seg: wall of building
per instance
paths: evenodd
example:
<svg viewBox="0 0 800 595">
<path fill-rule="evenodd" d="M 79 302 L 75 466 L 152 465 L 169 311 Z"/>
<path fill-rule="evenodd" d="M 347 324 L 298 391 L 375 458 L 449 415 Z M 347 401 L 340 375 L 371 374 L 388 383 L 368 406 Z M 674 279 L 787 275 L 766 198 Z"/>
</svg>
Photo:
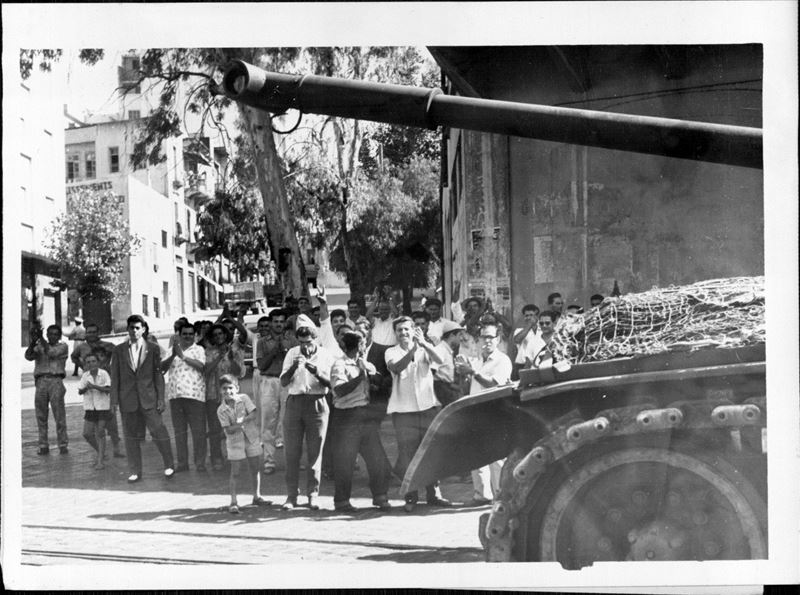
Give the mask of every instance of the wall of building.
<svg viewBox="0 0 800 595">
<path fill-rule="evenodd" d="M 491 188 L 501 244 L 509 247 L 513 313 L 517 316 L 526 302 L 544 306 L 549 292 L 560 291 L 567 302 L 587 306 L 591 293 L 610 294 L 616 280 L 622 292 L 642 291 L 652 287 L 719 277 L 763 274 L 763 173 L 758 170 L 511 137 L 491 141 L 491 135 L 469 133 L 464 138 L 483 138 L 464 143 L 465 194 L 462 209 L 474 216 L 469 225 L 481 225 L 480 213 L 486 212 L 486 188 Z M 495 98 L 758 127 L 761 123 L 761 60 L 759 48 L 744 46 L 695 50 L 671 78 L 665 76 L 665 61 L 654 60 L 651 50 L 609 48 L 593 51 L 585 73 L 588 87 L 580 90 L 561 63 L 547 59 L 504 62 L 482 90 Z M 456 228 L 453 233 L 453 254 L 470 249 L 470 239 Z M 452 277 L 468 274 L 475 284 L 472 261 L 466 265 L 454 261 Z M 506 176 L 507 198 L 501 184 L 486 183 L 487 156 L 492 176 Z M 493 273 L 486 271 L 480 274 L 491 290 Z M 496 264 L 498 280 L 505 273 L 502 257 Z M 483 258 L 492 263 L 493 254 L 483 253 Z M 503 217 L 505 204 L 511 205 Z"/>
</svg>

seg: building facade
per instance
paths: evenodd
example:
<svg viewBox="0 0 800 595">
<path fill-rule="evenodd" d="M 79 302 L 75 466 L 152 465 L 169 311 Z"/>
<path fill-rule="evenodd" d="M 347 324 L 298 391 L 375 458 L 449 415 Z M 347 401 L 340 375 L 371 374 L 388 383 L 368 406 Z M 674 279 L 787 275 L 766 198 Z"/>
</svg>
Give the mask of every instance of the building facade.
<svg viewBox="0 0 800 595">
<path fill-rule="evenodd" d="M 761 170 L 462 130 L 445 130 L 446 155 L 442 199 L 445 291 L 462 300 L 470 295 L 491 298 L 496 307 L 517 318 L 526 302 L 545 307 L 548 293 L 559 291 L 567 303 L 586 307 L 592 294 L 610 295 L 616 283 L 623 294 L 712 278 L 764 274 L 763 178 Z M 752 127 L 761 127 L 762 54 L 758 45 L 722 46 L 618 46 L 430 48 L 445 75 L 449 92 L 467 96 Z"/>
<path fill-rule="evenodd" d="M 67 292 L 53 283 L 58 277 L 58 267 L 46 254 L 45 243 L 48 225 L 65 207 L 63 146 L 64 142 L 60 79 L 34 71 L 29 79 L 5 88 L 6 97 L 5 106 L 12 106 L 17 113 L 4 117 L 4 125 L 14 127 L 10 137 L 15 139 L 13 156 L 16 161 L 13 170 L 4 173 L 15 178 L 14 196 L 4 196 L 4 204 L 13 209 L 3 209 L 8 216 L 12 212 L 19 214 L 19 248 L 21 255 L 21 288 L 20 301 L 21 327 L 21 345 L 27 347 L 31 326 L 36 321 L 44 327 L 53 324 L 68 326 L 70 315 L 68 309 Z"/>
</svg>

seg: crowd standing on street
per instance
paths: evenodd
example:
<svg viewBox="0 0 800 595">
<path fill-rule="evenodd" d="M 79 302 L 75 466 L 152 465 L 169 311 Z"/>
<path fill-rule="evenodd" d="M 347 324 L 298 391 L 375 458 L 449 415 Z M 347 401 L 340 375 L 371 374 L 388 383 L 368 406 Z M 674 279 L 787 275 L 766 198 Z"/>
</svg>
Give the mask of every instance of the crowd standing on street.
<svg viewBox="0 0 800 595">
<path fill-rule="evenodd" d="M 107 460 L 106 433 L 110 438 L 114 457 L 127 457 L 130 484 L 143 478 L 141 447 L 147 429 L 161 455 L 165 479 L 189 470 L 189 438 L 195 471 L 205 473 L 208 456 L 214 471 L 230 465 L 230 513 L 239 514 L 237 489 L 244 474 L 254 505 L 270 505 L 261 495 L 261 476 L 274 474 L 278 470 L 277 450 L 284 448 L 286 497 L 281 508 L 288 511 L 301 505 L 317 511 L 321 481 L 334 480 L 334 509 L 345 514 L 357 510 L 351 503 L 352 481 L 359 454 L 366 464 L 373 506 L 382 511 L 390 510 L 389 493 L 392 477 L 402 478 L 428 430 L 441 409 L 466 396 L 508 384 L 526 370 L 554 365 L 550 344 L 560 317 L 582 315 L 581 305 L 567 305 L 559 292 L 548 295 L 546 311 L 526 303 L 515 326 L 486 300 L 476 296 L 450 304 L 451 318 L 444 317 L 442 301 L 437 297 L 426 298 L 410 316 L 401 316 L 391 298 L 376 292 L 365 312 L 359 299 L 349 299 L 346 310 L 329 311 L 324 287 L 319 287 L 316 308 L 307 297 L 285 299 L 284 304 L 258 319 L 254 333 L 244 325 L 244 307 L 233 313 L 226 307 L 216 321 L 202 320 L 191 324 L 184 316 L 176 321 L 166 349 L 161 348 L 141 315 L 127 318 L 127 339 L 118 346 L 100 339 L 97 324 L 87 322 L 69 357 L 81 375 L 77 390 L 83 397 L 84 418 L 83 437 L 96 453 L 92 465 L 100 471 Z M 49 454 L 48 409 L 53 412 L 59 451 L 69 453 L 64 402 L 68 349 L 59 326 L 51 325 L 43 336 L 40 328 L 34 326 L 24 358 L 34 362 L 35 398 L 39 456 Z M 471 471 L 473 497 L 465 506 L 487 506 L 498 497 L 501 460 Z M 397 461 L 390 463 L 379 432 L 387 415 L 391 420 L 398 446 Z M 452 506 L 436 482 L 425 486 L 425 502 L 431 506 Z M 245 358 L 253 362 L 253 396 L 240 392 L 239 381 L 246 373 Z M 402 494 L 405 512 L 413 512 L 421 496 L 416 491 Z M 169 402 L 176 459 L 169 433 L 161 418 Z M 117 408 L 121 416 L 126 454 L 122 453 L 116 419 Z M 605 298 L 597 293 L 590 298 L 590 308 L 599 307 Z M 301 471 L 305 471 L 304 504 L 299 504 Z"/>
</svg>

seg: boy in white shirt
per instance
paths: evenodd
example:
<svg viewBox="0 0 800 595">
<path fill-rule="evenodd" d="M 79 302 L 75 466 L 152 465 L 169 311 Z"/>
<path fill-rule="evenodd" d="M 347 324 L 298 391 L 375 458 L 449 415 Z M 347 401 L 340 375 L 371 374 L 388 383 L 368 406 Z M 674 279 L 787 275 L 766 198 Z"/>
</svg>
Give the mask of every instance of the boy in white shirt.
<svg viewBox="0 0 800 595">
<path fill-rule="evenodd" d="M 83 395 L 84 405 L 84 423 L 83 436 L 96 452 L 97 456 L 94 462 L 94 468 L 99 471 L 105 467 L 104 462 L 106 449 L 105 432 L 106 425 L 111 419 L 110 397 L 111 381 L 109 374 L 100 367 L 100 363 L 97 354 L 89 353 L 84 358 L 84 364 L 86 368 L 78 384 L 78 393 Z"/>
</svg>

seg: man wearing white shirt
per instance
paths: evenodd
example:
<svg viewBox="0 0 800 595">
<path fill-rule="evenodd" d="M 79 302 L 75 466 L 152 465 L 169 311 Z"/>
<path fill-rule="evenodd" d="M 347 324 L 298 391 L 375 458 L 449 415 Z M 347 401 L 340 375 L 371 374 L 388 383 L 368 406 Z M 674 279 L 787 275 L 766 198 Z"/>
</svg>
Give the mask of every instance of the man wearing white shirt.
<svg viewBox="0 0 800 595">
<path fill-rule="evenodd" d="M 425 339 L 421 329 L 415 327 L 411 318 L 403 316 L 393 321 L 398 344 L 386 350 L 385 358 L 387 366 L 392 375 L 392 389 L 387 411 L 391 414 L 398 442 L 398 458 L 395 468 L 397 475 L 403 476 L 426 432 L 441 406 L 434 393 L 431 364 L 441 364 L 442 360 L 432 344 Z M 426 497 L 428 505 L 449 506 L 450 502 L 441 497 L 437 483 L 426 485 Z M 414 491 L 404 495 L 405 502 L 404 511 L 412 512 L 418 500 L 418 493 Z"/>
<path fill-rule="evenodd" d="M 430 318 L 428 325 L 428 337 L 435 346 L 441 341 L 443 333 L 443 327 L 446 320 L 441 316 L 442 308 L 442 302 L 437 298 L 429 298 L 425 304 L 425 310 Z"/>
<path fill-rule="evenodd" d="M 538 327 L 539 308 L 533 304 L 527 304 L 522 308 L 523 320 L 523 326 L 515 329 L 513 339 L 517 349 L 514 361 L 515 374 L 524 367 L 529 367 L 534 358 L 544 345 Z"/>
<path fill-rule="evenodd" d="M 460 336 L 464 329 L 455 322 L 448 320 L 443 320 L 443 334 L 440 341 L 435 347 L 444 363 L 434 366 L 434 389 L 437 399 L 445 406 L 460 398 L 461 394 L 459 384 L 456 380 L 454 357 L 454 350 L 458 348 L 460 341 Z"/>
<path fill-rule="evenodd" d="M 291 510 L 297 506 L 300 460 L 303 440 L 305 439 L 308 461 L 307 493 L 309 509 L 315 510 L 319 508 L 315 501 L 319 490 L 322 461 L 322 450 L 328 422 L 329 408 L 325 398 L 330 389 L 330 371 L 335 359 L 325 349 L 316 344 L 317 332 L 314 326 L 299 326 L 295 334 L 299 345 L 289 349 L 284 360 L 280 381 L 283 386 L 289 388 L 284 419 L 284 440 L 286 459 L 286 475 L 287 497 L 282 509 Z"/>
<path fill-rule="evenodd" d="M 509 358 L 498 349 L 498 345 L 500 329 L 497 324 L 485 324 L 480 329 L 481 353 L 481 358 L 471 358 L 459 357 L 456 365 L 459 370 L 470 377 L 470 395 L 509 383 L 512 370 L 512 364 Z M 499 488 L 500 473 L 503 461 L 495 461 L 477 470 L 472 471 L 474 495 L 468 506 L 480 506 L 491 503 Z"/>
<path fill-rule="evenodd" d="M 394 329 L 393 321 L 391 317 L 392 311 L 392 306 L 387 300 L 382 300 L 376 305 L 377 316 L 374 316 L 370 321 L 372 325 L 372 332 L 373 342 L 379 345 L 388 346 L 394 346 L 397 342 Z"/>
</svg>

